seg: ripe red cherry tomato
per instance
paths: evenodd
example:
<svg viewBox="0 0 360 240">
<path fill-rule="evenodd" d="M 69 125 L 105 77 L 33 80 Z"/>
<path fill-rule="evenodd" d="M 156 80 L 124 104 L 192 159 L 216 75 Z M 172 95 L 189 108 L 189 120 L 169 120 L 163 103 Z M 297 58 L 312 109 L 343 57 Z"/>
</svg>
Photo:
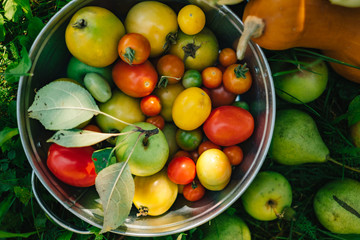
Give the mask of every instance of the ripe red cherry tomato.
<svg viewBox="0 0 360 240">
<path fill-rule="evenodd" d="M 87 187 L 91 186 L 95 184 L 95 179 L 97 175 L 95 171 L 95 166 L 92 160 L 92 155 L 95 149 L 91 147 L 85 147 L 69 148 L 58 145 L 54 143 L 50 147 L 48 151 L 47 165 L 49 169 L 57 178 L 63 182 L 72 186 L 79 187 Z"/>
<path fill-rule="evenodd" d="M 209 149 L 215 149 L 213 148 L 221 150 L 221 147 L 208 140 L 207 140 L 205 141 L 204 141 L 199 145 L 198 150 L 198 154 L 200 155 L 205 151 Z"/>
<path fill-rule="evenodd" d="M 216 88 L 209 89 L 209 94 L 212 104 L 213 108 L 220 107 L 218 106 L 231 105 L 235 100 L 237 95 L 233 93 L 226 90 L 223 84 Z"/>
<path fill-rule="evenodd" d="M 150 43 L 147 38 L 142 35 L 138 33 L 126 33 L 120 40 L 118 44 L 118 52 L 121 59 L 125 62 L 131 65 L 134 64 L 140 64 L 146 61 L 150 55 L 151 47 L 150 48 Z"/>
<path fill-rule="evenodd" d="M 130 65 L 123 61 L 118 60 L 114 66 L 112 72 L 113 80 L 117 87 L 126 94 L 132 97 L 144 97 L 148 95 L 155 89 L 158 79 L 158 75 L 155 69 L 149 60 L 148 60 L 141 64 L 135 65 Z"/>
<path fill-rule="evenodd" d="M 243 151 L 241 147 L 237 145 L 235 145 L 233 146 L 225 147 L 223 150 L 223 151 L 227 156 L 232 166 L 238 165 L 242 162 L 243 158 Z"/>
<path fill-rule="evenodd" d="M 191 158 L 185 157 L 176 157 L 178 158 L 173 158 L 170 162 L 167 169 L 168 176 L 171 181 L 177 184 L 182 184 L 184 185 L 192 182 L 194 179 L 196 175 L 196 167 L 195 163 Z"/>
<path fill-rule="evenodd" d="M 162 108 L 159 97 L 158 97 L 155 95 L 148 95 L 141 99 L 140 106 L 143 113 L 148 116 L 154 116 L 158 115 L 161 111 Z"/>
<path fill-rule="evenodd" d="M 157 116 L 150 117 L 146 119 L 146 122 L 150 123 L 154 125 L 161 130 L 163 129 L 165 125 L 165 121 L 163 117 L 161 115 L 157 115 Z"/>
<path fill-rule="evenodd" d="M 209 140 L 218 145 L 223 146 L 228 146 L 235 145 L 244 141 L 248 139 L 252 135 L 254 128 L 254 120 L 252 115 L 245 109 L 234 106 L 222 106 L 213 110 L 203 125 L 203 129 L 206 136 Z"/>
<path fill-rule="evenodd" d="M 188 200 L 189 201 L 197 201 L 201 199 L 205 194 L 206 190 L 201 184 L 198 180 L 196 180 L 184 186 L 182 191 L 184 198 Z"/>
</svg>

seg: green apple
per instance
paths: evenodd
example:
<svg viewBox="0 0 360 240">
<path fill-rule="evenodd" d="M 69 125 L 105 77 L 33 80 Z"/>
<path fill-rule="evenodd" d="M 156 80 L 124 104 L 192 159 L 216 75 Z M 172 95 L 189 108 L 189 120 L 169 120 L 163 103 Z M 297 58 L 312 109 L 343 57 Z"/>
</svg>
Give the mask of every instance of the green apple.
<svg viewBox="0 0 360 240">
<path fill-rule="evenodd" d="M 358 122 L 350 126 L 350 136 L 352 141 L 354 145 L 355 146 L 359 148 L 360 148 L 360 121 L 358 121 Z"/>
<path fill-rule="evenodd" d="M 290 184 L 286 178 L 281 174 L 276 172 L 270 171 L 263 171 L 258 174 L 250 185 L 241 197 L 241 201 L 243 205 L 246 212 L 254 218 L 258 220 L 265 221 L 269 221 L 273 220 L 277 218 L 284 213 L 285 209 L 290 207 L 292 202 L 292 189 Z"/>
<path fill-rule="evenodd" d="M 132 174 L 138 176 L 150 176 L 160 171 L 166 164 L 169 154 L 169 147 L 165 136 L 161 130 L 157 128 L 152 124 L 145 122 L 138 122 L 133 125 L 129 125 L 121 131 L 122 133 L 131 132 L 128 134 L 118 136 L 115 146 L 116 150 L 115 154 L 118 162 L 125 161 L 130 157 L 128 163 Z M 141 130 L 155 130 L 150 137 L 145 135 L 146 131 L 143 133 L 137 130 L 139 126 Z"/>
<path fill-rule="evenodd" d="M 280 62 L 282 63 L 277 62 L 270 65 L 273 73 L 275 74 L 273 78 L 277 96 L 291 103 L 299 104 L 311 102 L 320 97 L 326 88 L 328 80 L 328 68 L 326 64 L 323 60 L 319 59 L 301 59 L 298 61 L 307 63 L 303 66 L 307 69 L 297 69 L 296 65 Z M 275 75 L 278 73 L 283 73 L 285 74 Z"/>
</svg>

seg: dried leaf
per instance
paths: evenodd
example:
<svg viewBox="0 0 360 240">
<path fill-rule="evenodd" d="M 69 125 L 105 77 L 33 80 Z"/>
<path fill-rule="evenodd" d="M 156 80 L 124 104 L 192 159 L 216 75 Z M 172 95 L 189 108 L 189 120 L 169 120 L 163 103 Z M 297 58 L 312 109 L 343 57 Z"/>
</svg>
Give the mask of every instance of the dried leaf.
<svg viewBox="0 0 360 240">
<path fill-rule="evenodd" d="M 39 120 L 47 130 L 54 130 L 71 129 L 91 119 L 95 115 L 99 113 L 99 109 L 95 101 L 89 92 L 81 86 L 75 83 L 68 81 L 53 81 L 40 89 L 35 96 L 35 100 L 28 110 L 29 114 L 29 117 Z"/>
<path fill-rule="evenodd" d="M 104 211 L 104 218 L 103 227 L 100 233 L 104 233 L 113 230 L 117 228 L 122 224 L 128 216 L 130 212 L 132 206 L 132 202 L 134 195 L 135 189 L 135 185 L 128 164 L 125 162 L 120 162 L 111 165 L 107 167 L 100 171 L 96 179 L 95 184 L 96 189 L 100 197 Z"/>
</svg>

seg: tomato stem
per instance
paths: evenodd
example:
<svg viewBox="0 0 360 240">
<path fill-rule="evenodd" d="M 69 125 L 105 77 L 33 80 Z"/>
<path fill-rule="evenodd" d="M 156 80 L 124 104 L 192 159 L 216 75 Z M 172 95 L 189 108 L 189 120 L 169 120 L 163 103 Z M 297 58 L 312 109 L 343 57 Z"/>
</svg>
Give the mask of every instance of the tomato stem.
<svg viewBox="0 0 360 240">
<path fill-rule="evenodd" d="M 82 29 L 86 27 L 87 25 L 87 23 L 85 19 L 80 19 L 78 20 L 71 26 L 78 29 Z"/>
<path fill-rule="evenodd" d="M 136 128 L 139 128 L 135 131 L 142 133 L 143 134 L 145 134 L 145 136 L 142 142 L 143 142 L 143 146 L 148 146 L 149 142 L 148 140 L 150 137 L 159 133 L 159 129 L 157 128 L 149 130 L 145 130 L 139 127 Z"/>
</svg>

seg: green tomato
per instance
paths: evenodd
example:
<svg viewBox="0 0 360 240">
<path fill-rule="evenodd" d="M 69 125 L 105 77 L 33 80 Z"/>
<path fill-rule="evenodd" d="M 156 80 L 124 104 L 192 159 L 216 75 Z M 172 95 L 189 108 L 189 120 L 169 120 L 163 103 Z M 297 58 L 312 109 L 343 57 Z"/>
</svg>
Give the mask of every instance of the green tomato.
<svg viewBox="0 0 360 240">
<path fill-rule="evenodd" d="M 205 27 L 202 31 L 197 34 L 193 35 L 187 35 L 179 30 L 177 41 L 170 48 L 169 53 L 176 55 L 182 59 L 183 59 L 186 69 L 194 69 L 200 71 L 207 67 L 215 64 L 218 58 L 219 50 L 219 45 L 216 37 L 214 33 L 210 29 Z"/>
<path fill-rule="evenodd" d="M 160 113 L 160 114 L 164 119 L 165 121 L 170 122 L 172 121 L 172 110 L 173 104 L 176 98 L 184 89 L 184 88 L 181 83 L 176 83 L 178 84 L 169 84 L 164 88 L 159 88 L 155 89 L 154 94 L 160 98 L 160 101 L 162 105 L 162 109 Z"/>
<path fill-rule="evenodd" d="M 169 147 L 169 154 L 170 158 L 176 153 L 179 148 L 179 147 L 176 142 L 176 132 L 178 128 L 172 123 L 168 123 L 167 122 L 162 130 L 167 140 Z"/>
<path fill-rule="evenodd" d="M 112 92 L 112 96 L 107 102 L 99 104 L 99 109 L 103 112 L 128 123 L 133 123 L 145 121 L 145 116 L 142 112 L 140 106 L 140 99 L 133 98 L 125 94 L 118 90 Z M 98 114 L 96 117 L 96 121 L 101 130 L 106 133 L 111 132 L 119 132 L 129 124 L 122 123 L 102 114 Z"/>
<path fill-rule="evenodd" d="M 183 77 L 182 80 L 182 84 L 185 88 L 196 87 L 201 87 L 202 85 L 202 77 L 200 72 L 194 69 L 190 69 L 185 72 Z"/>
<path fill-rule="evenodd" d="M 94 67 L 90 66 L 80 61 L 76 58 L 72 57 L 69 62 L 67 68 L 67 77 L 72 79 L 75 80 L 81 84 L 83 84 L 83 82 L 84 78 L 87 73 L 97 73 L 107 80 L 108 83 L 112 88 L 114 85 L 112 78 L 112 68 L 111 66 L 103 67 L 104 68 Z"/>
<path fill-rule="evenodd" d="M 249 106 L 247 102 L 243 101 L 236 101 L 231 105 L 235 106 L 240 107 L 248 111 L 249 111 Z"/>
<path fill-rule="evenodd" d="M 109 100 L 110 99 L 112 94 L 110 85 L 108 83 L 102 76 L 96 73 L 87 73 L 84 78 L 84 84 L 86 88 L 96 100 L 103 103 Z"/>
<path fill-rule="evenodd" d="M 189 131 L 186 131 L 181 129 L 177 129 L 176 134 L 176 142 L 178 146 L 182 149 L 186 151 L 192 151 L 198 148 L 198 147 L 202 141 L 203 137 L 202 129 L 198 128 L 197 129 Z"/>
<path fill-rule="evenodd" d="M 117 137 L 116 146 L 116 157 L 118 162 L 125 161 L 129 158 L 129 162 L 128 163 L 132 174 L 138 176 L 149 176 L 154 174 L 158 172 L 163 168 L 167 161 L 169 154 L 169 147 L 165 136 L 160 129 L 156 128 L 154 125 L 146 122 L 140 122 L 134 124 L 144 130 L 151 130 L 156 129 L 159 131 L 152 136 L 147 137 L 139 132 L 136 127 L 130 125 L 126 127 L 121 131 L 122 133 L 131 132 L 131 133 L 125 135 L 121 135 Z"/>
</svg>

